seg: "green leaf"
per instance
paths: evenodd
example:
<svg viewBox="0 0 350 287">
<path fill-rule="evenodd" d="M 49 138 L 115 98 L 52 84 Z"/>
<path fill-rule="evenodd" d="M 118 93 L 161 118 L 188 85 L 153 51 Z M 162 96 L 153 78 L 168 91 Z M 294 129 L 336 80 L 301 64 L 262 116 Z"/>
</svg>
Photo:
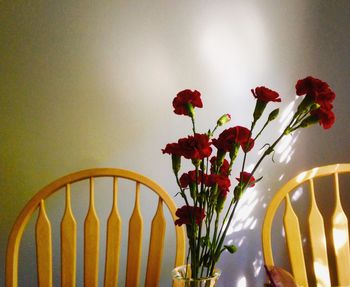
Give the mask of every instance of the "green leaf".
<svg viewBox="0 0 350 287">
<path fill-rule="evenodd" d="M 253 183 L 255 184 L 263 179 L 263 176 L 259 177 L 261 178 L 256 179 Z"/>
<path fill-rule="evenodd" d="M 236 252 L 238 249 L 235 245 L 225 245 L 224 247 L 226 250 L 232 254 Z"/>
</svg>

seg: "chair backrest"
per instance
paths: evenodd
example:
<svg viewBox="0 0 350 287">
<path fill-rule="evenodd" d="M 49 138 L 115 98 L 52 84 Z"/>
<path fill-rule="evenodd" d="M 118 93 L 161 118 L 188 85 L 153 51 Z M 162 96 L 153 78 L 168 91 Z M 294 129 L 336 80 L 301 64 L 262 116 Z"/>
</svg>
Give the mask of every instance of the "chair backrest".
<svg viewBox="0 0 350 287">
<path fill-rule="evenodd" d="M 18 287 L 18 262 L 20 242 L 25 228 L 34 211 L 39 210 L 35 228 L 37 263 L 37 278 L 39 286 L 52 286 L 52 233 L 49 219 L 45 210 L 45 200 L 56 191 L 65 189 L 65 208 L 61 223 L 60 233 L 61 241 L 61 286 L 67 287 L 76 285 L 77 224 L 71 208 L 71 184 L 89 180 L 89 207 L 84 223 L 84 286 L 98 286 L 99 252 L 100 225 L 98 216 L 95 209 L 94 190 L 94 183 L 96 178 L 105 177 L 112 178 L 113 184 L 112 190 L 113 194 L 113 202 L 106 226 L 106 245 L 104 281 L 104 286 L 117 286 L 118 280 L 120 247 L 121 239 L 121 219 L 118 209 L 118 179 L 134 181 L 136 186 L 134 207 L 129 222 L 128 242 L 125 286 L 135 287 L 140 285 L 140 270 L 142 246 L 143 220 L 140 207 L 140 186 L 145 186 L 157 194 L 159 198 L 157 207 L 150 227 L 150 239 L 146 273 L 145 286 L 158 286 L 160 276 L 165 235 L 166 222 L 163 211 L 163 202 L 167 206 L 174 221 L 176 206 L 171 197 L 156 183 L 147 177 L 131 171 L 111 168 L 97 168 L 72 173 L 53 182 L 41 190 L 28 202 L 19 215 L 10 233 L 7 249 L 6 266 L 6 287 Z M 173 225 L 176 236 L 176 248 L 174 266 L 183 264 L 185 255 L 185 232 L 183 228 Z"/>
<path fill-rule="evenodd" d="M 309 286 L 308 280 L 312 275 L 318 286 L 331 286 L 331 278 L 337 278 L 337 285 L 342 286 L 350 286 L 350 260 L 348 220 L 341 203 L 341 195 L 338 175 L 350 172 L 350 164 L 335 164 L 316 168 L 303 172 L 286 183 L 273 197 L 267 209 L 263 224 L 262 236 L 263 250 L 265 264 L 271 266 L 275 265 L 273 255 L 271 237 L 271 230 L 276 211 L 282 202 L 285 202 L 283 221 L 286 242 L 292 273 L 298 285 L 306 287 Z M 302 236 L 300 230 L 299 221 L 303 218 L 298 217 L 293 208 L 290 197 L 291 193 L 302 185 L 308 185 L 309 197 L 310 203 L 307 217 L 303 223 L 308 226 L 308 238 L 311 254 L 312 274 L 308 273 L 305 263 L 305 259 L 304 253 Z M 325 230 L 324 219 L 316 202 L 316 182 L 321 177 L 325 177 L 331 175 L 334 188 L 333 192 L 335 205 L 330 221 L 330 230 Z M 336 273 L 335 275 L 329 273 L 333 268 L 329 264 L 327 253 L 327 246 L 333 249 Z M 331 239 L 327 243 L 326 237 Z M 330 237 L 326 232 L 331 233 Z M 321 186 L 317 190 L 322 190 Z M 347 206 L 350 202 L 345 202 Z M 343 191 L 348 193 L 350 190 Z"/>
</svg>

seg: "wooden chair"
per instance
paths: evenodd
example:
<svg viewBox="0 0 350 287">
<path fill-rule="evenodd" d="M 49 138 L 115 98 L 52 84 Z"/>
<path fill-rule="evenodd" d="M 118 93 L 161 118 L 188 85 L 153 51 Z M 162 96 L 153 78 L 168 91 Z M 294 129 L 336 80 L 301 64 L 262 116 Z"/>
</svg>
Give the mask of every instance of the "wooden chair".
<svg viewBox="0 0 350 287">
<path fill-rule="evenodd" d="M 166 223 L 163 212 L 163 202 L 167 206 L 174 221 L 176 207 L 171 197 L 156 183 L 150 179 L 134 172 L 120 169 L 104 168 L 97 168 L 72 173 L 53 182 L 41 190 L 28 202 L 19 215 L 10 234 L 7 248 L 6 267 L 6 287 L 18 287 L 18 262 L 20 242 L 25 228 L 34 211 L 39 209 L 35 230 L 36 237 L 37 273 L 38 286 L 52 286 L 52 250 L 51 225 L 45 210 L 45 201 L 50 195 L 63 188 L 65 189 L 65 209 L 61 224 L 61 287 L 76 286 L 76 256 L 77 226 L 71 207 L 71 184 L 85 180 L 89 180 L 89 206 L 84 225 L 84 286 L 98 286 L 99 252 L 99 219 L 95 210 L 94 191 L 94 179 L 100 177 L 108 177 L 113 179 L 113 202 L 107 224 L 104 286 L 118 286 L 118 276 L 121 234 L 121 219 L 117 206 L 118 182 L 120 178 L 136 182 L 134 209 L 129 221 L 128 243 L 125 286 L 131 287 L 140 286 L 140 268 L 142 244 L 143 219 L 140 210 L 140 186 L 144 185 L 157 194 L 159 198 L 157 208 L 151 224 L 150 239 L 145 282 L 145 286 L 158 286 L 160 277 L 164 238 Z M 185 229 L 173 226 L 176 237 L 176 248 L 174 266 L 183 264 L 185 253 Z"/>
<path fill-rule="evenodd" d="M 309 286 L 309 282 L 308 277 L 313 276 L 317 286 L 331 286 L 330 266 L 327 254 L 327 245 L 333 249 L 336 273 L 334 277 L 337 278 L 339 286 L 350 286 L 350 265 L 349 234 L 348 223 L 346 215 L 342 207 L 341 200 L 339 180 L 338 175 L 350 172 L 350 164 L 334 164 L 309 170 L 300 174 L 286 183 L 274 196 L 269 204 L 263 224 L 262 235 L 263 251 L 265 264 L 269 266 L 275 265 L 273 257 L 271 238 L 271 230 L 274 217 L 279 206 L 284 200 L 285 206 L 283 221 L 286 242 L 292 273 L 298 285 L 306 287 Z M 309 241 L 312 257 L 313 274 L 308 274 L 304 259 L 310 259 L 305 257 L 299 223 L 299 220 L 292 206 L 290 198 L 291 192 L 305 183 L 309 185 L 310 199 L 307 222 L 308 227 Z M 324 219 L 316 203 L 314 182 L 320 178 L 320 177 L 332 176 L 334 185 L 334 198 L 335 204 L 333 213 L 330 220 L 330 230 L 325 230 L 324 223 Z M 331 232 L 330 238 L 333 240 L 326 241 L 326 232 Z M 349 189 L 343 192 L 350 192 Z"/>
</svg>

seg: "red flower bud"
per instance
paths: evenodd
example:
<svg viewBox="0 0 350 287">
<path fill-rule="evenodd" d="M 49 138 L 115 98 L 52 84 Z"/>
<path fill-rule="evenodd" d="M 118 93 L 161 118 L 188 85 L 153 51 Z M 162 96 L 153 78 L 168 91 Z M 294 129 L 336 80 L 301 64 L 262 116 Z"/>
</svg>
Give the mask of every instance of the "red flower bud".
<svg viewBox="0 0 350 287">
<path fill-rule="evenodd" d="M 217 125 L 220 126 L 221 126 L 226 123 L 230 121 L 231 120 L 231 116 L 229 114 L 225 114 L 219 118 L 217 122 Z"/>
</svg>

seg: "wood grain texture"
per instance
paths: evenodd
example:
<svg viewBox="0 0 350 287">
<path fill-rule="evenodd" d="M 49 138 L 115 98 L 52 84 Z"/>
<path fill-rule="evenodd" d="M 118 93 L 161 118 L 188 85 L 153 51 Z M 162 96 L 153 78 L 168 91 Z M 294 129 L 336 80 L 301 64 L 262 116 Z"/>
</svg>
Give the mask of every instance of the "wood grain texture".
<svg viewBox="0 0 350 287">
<path fill-rule="evenodd" d="M 94 203 L 94 180 L 92 176 L 90 179 L 90 203 L 87 215 L 85 220 L 84 227 L 84 287 L 98 287 L 98 273 L 99 251 L 99 220 L 96 213 Z"/>
<path fill-rule="evenodd" d="M 166 227 L 166 223 L 163 211 L 163 202 L 161 198 L 159 198 L 158 203 L 157 209 L 154 217 L 152 221 L 151 230 L 150 242 L 149 247 L 147 267 L 145 283 L 146 287 L 158 286 L 160 278 L 162 262 L 164 244 L 164 240 Z"/>
<path fill-rule="evenodd" d="M 315 197 L 314 184 L 312 179 L 309 180 L 310 190 L 310 206 L 308 220 L 308 226 L 310 239 L 310 243 L 312 255 L 314 273 L 316 280 L 317 286 L 331 286 L 330 276 L 329 271 L 327 251 L 326 240 L 323 217 L 318 208 Z"/>
<path fill-rule="evenodd" d="M 296 279 L 299 284 L 305 287 L 308 287 L 308 284 L 306 270 L 303 251 L 302 245 L 302 241 L 300 231 L 299 221 L 294 211 L 290 202 L 289 196 L 287 194 L 286 199 L 286 206 L 284 216 L 284 229 L 285 227 L 287 245 L 289 256 L 294 278 Z"/>
<path fill-rule="evenodd" d="M 143 221 L 140 210 L 139 196 L 140 192 L 140 183 L 136 181 L 136 188 L 135 203 L 132 215 L 129 222 L 128 247 L 127 259 L 126 278 L 126 287 L 135 287 L 139 286 L 141 261 L 142 249 L 142 241 L 143 225 Z"/>
<path fill-rule="evenodd" d="M 65 210 L 61 224 L 61 287 L 72 287 L 76 286 L 76 238 L 77 234 L 76 227 L 76 223 L 71 207 L 70 188 L 70 184 L 66 184 L 66 195 Z"/>
<path fill-rule="evenodd" d="M 334 173 L 334 177 L 335 201 L 335 205 L 334 212 L 332 216 L 332 231 L 333 243 L 334 251 L 336 255 L 336 265 L 337 269 L 338 285 L 343 286 L 350 286 L 350 258 L 349 241 L 349 237 L 348 220 L 344 211 L 342 207 L 339 188 L 339 184 L 338 173 Z"/>
<path fill-rule="evenodd" d="M 45 209 L 44 200 L 42 200 L 40 206 L 39 211 L 39 215 L 36 224 L 36 244 L 37 260 L 38 282 L 39 287 L 52 287 L 52 246 L 51 229 L 51 225 L 46 213 Z"/>
<path fill-rule="evenodd" d="M 106 252 L 105 268 L 105 272 L 104 285 L 106 287 L 113 286 L 117 286 L 118 281 L 119 265 L 120 250 L 121 240 L 121 220 L 120 215 L 118 209 L 118 202 L 117 198 L 118 192 L 118 178 L 114 176 L 113 191 L 113 203 L 111 211 L 108 219 L 107 226 Z"/>
</svg>

